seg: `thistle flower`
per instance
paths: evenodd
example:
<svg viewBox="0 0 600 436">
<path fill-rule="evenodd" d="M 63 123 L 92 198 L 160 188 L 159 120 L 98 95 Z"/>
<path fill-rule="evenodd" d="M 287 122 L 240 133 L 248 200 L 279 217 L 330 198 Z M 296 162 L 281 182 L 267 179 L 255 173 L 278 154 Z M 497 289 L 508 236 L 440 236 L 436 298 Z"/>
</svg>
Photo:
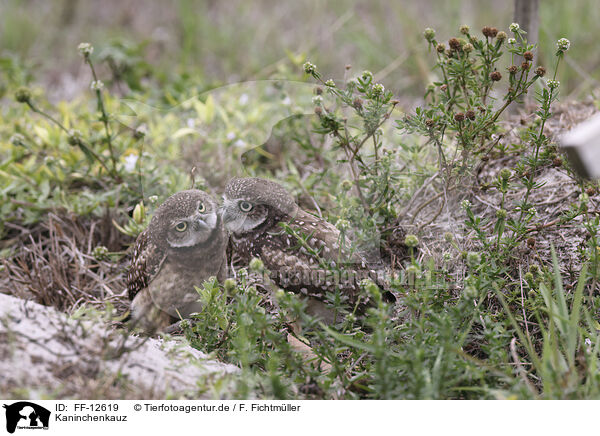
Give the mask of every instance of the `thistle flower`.
<svg viewBox="0 0 600 436">
<path fill-rule="evenodd" d="M 507 211 L 504 209 L 498 209 L 496 212 L 496 218 L 501 219 L 506 219 L 507 215 Z"/>
<path fill-rule="evenodd" d="M 462 200 L 460 204 L 463 209 L 469 209 L 471 206 L 472 205 L 470 201 L 466 199 L 464 200 Z"/>
<path fill-rule="evenodd" d="M 518 32 L 520 29 L 520 25 L 518 23 L 514 23 L 514 22 L 509 25 L 509 30 L 514 33 Z"/>
<path fill-rule="evenodd" d="M 555 89 L 559 87 L 560 86 L 560 82 L 556 80 L 548 80 L 547 84 L 550 89 Z"/>
<path fill-rule="evenodd" d="M 329 79 L 325 82 L 325 86 L 330 87 L 335 87 L 335 83 L 332 79 Z"/>
<path fill-rule="evenodd" d="M 312 97 L 312 103 L 317 106 L 321 106 L 323 102 L 323 98 L 319 95 Z"/>
<path fill-rule="evenodd" d="M 507 36 L 506 32 L 502 31 L 499 31 L 497 35 L 497 40 L 500 41 L 504 41 L 507 37 Z"/>
<path fill-rule="evenodd" d="M 469 53 L 473 51 L 474 47 L 471 43 L 465 43 L 462 48 L 465 53 Z"/>
<path fill-rule="evenodd" d="M 365 79 L 372 79 L 373 77 L 373 73 L 371 71 L 367 70 L 365 70 L 364 72 L 363 70 L 362 77 Z"/>
<path fill-rule="evenodd" d="M 508 44 L 513 45 L 517 43 L 515 42 L 517 42 L 515 38 L 509 38 L 507 41 Z"/>
<path fill-rule="evenodd" d="M 460 26 L 459 30 L 461 34 L 467 35 L 469 33 L 470 29 L 468 25 L 464 24 Z"/>
</svg>

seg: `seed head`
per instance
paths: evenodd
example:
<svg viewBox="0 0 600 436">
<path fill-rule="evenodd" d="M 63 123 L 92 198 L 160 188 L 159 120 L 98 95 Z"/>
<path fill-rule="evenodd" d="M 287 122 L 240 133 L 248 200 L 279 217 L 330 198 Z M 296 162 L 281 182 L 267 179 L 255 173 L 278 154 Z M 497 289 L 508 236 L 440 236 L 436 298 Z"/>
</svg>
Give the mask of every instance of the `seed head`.
<svg viewBox="0 0 600 436">
<path fill-rule="evenodd" d="M 461 34 L 467 35 L 469 33 L 470 29 L 468 25 L 464 24 L 460 26 L 459 30 Z"/>
<path fill-rule="evenodd" d="M 524 72 L 525 71 L 529 70 L 531 66 L 531 64 L 526 61 L 524 61 L 523 63 L 522 61 L 521 68 Z"/>
<path fill-rule="evenodd" d="M 363 100 L 362 99 L 357 97 L 353 101 L 353 107 L 357 109 L 358 109 L 362 108 L 363 104 Z"/>
<path fill-rule="evenodd" d="M 461 112 L 459 112 L 454 115 L 454 120 L 458 122 L 460 122 L 464 121 L 465 117 L 465 114 Z"/>
<path fill-rule="evenodd" d="M 501 73 L 499 71 L 495 71 L 490 74 L 490 79 L 493 81 L 500 81 L 502 77 Z"/>
<path fill-rule="evenodd" d="M 543 77 L 545 75 L 546 71 L 544 67 L 540 66 L 536 68 L 535 72 L 536 76 Z"/>
<path fill-rule="evenodd" d="M 323 112 L 322 108 L 320 106 L 316 106 L 314 109 L 314 113 L 319 116 L 321 116 Z"/>
<path fill-rule="evenodd" d="M 498 29 L 494 27 L 486 26 L 482 29 L 482 34 L 488 38 L 492 38 L 496 37 L 498 33 Z"/>
<path fill-rule="evenodd" d="M 499 31 L 497 35 L 497 40 L 500 41 L 504 41 L 507 37 L 507 36 L 506 32 L 502 31 Z"/>
<path fill-rule="evenodd" d="M 462 48 L 465 53 L 469 53 L 473 51 L 474 50 L 474 46 L 470 43 L 465 43 Z"/>
<path fill-rule="evenodd" d="M 531 237 L 527 239 L 527 245 L 530 249 L 534 249 L 536 244 L 536 241 L 534 237 Z"/>
<path fill-rule="evenodd" d="M 323 88 L 319 87 L 321 86 L 316 86 L 318 87 L 315 87 L 314 92 L 317 95 L 321 95 L 323 92 Z"/>
<path fill-rule="evenodd" d="M 476 112 L 470 109 L 465 113 L 466 118 L 472 121 L 476 119 Z"/>
<path fill-rule="evenodd" d="M 512 65 L 508 67 L 508 70 L 510 74 L 516 74 L 518 70 L 518 67 L 516 65 Z"/>
<path fill-rule="evenodd" d="M 429 118 L 427 120 L 426 118 L 425 125 L 430 128 L 434 126 L 435 123 L 433 119 Z"/>
<path fill-rule="evenodd" d="M 461 44 L 459 40 L 456 38 L 451 38 L 448 42 L 449 45 L 451 50 L 453 50 L 457 51 L 461 48 Z"/>
<path fill-rule="evenodd" d="M 534 54 L 530 51 L 526 51 L 523 55 L 524 59 L 528 61 L 532 61 L 534 57 Z"/>
<path fill-rule="evenodd" d="M 436 47 L 436 51 L 439 53 L 444 53 L 446 49 L 446 48 L 445 44 L 441 43 L 438 43 Z"/>
</svg>

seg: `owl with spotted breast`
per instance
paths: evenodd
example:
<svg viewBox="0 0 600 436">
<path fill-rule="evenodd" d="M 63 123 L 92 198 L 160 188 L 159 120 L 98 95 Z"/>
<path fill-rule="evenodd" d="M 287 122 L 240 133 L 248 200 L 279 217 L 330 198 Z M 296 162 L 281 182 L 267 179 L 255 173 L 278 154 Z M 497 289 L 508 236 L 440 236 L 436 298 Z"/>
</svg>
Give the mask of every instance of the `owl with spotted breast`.
<svg viewBox="0 0 600 436">
<path fill-rule="evenodd" d="M 307 311 L 327 322 L 334 322 L 329 311 L 323 304 L 328 292 L 335 292 L 338 288 L 352 306 L 357 303 L 363 308 L 371 303 L 365 299 L 359 302 L 360 282 L 365 278 L 370 278 L 380 285 L 382 281 L 380 272 L 369 269 L 358 253 L 353 253 L 337 228 L 330 223 L 301 209 L 286 189 L 276 182 L 260 178 L 238 178 L 230 181 L 226 187 L 223 198 L 222 214 L 225 227 L 230 233 L 233 250 L 246 262 L 255 257 L 260 258 L 272 275 L 272 279 L 282 288 L 307 296 Z M 395 299 L 391 293 L 385 291 L 384 298 L 390 302 Z"/>
<path fill-rule="evenodd" d="M 147 228 L 137 238 L 133 253 L 133 258 L 127 277 L 128 295 L 131 300 L 131 319 L 133 327 L 138 327 L 150 334 L 164 329 L 181 317 L 188 317 L 191 313 L 201 311 L 201 307 L 194 286 L 199 286 L 212 275 L 222 281 L 225 277 L 227 264 L 225 254 L 228 240 L 216 202 L 210 195 L 200 190 L 193 189 L 179 192 L 171 196 L 157 208 Z"/>
</svg>

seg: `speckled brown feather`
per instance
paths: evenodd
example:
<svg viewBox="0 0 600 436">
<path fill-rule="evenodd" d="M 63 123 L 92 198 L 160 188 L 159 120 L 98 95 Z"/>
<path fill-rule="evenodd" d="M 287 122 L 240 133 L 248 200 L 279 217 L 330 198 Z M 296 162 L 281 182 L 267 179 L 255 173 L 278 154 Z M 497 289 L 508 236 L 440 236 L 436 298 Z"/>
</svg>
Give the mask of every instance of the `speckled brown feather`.
<svg viewBox="0 0 600 436">
<path fill-rule="evenodd" d="M 239 198 L 257 203 L 268 204 L 269 212 L 266 220 L 252 231 L 232 235 L 231 241 L 235 250 L 246 262 L 253 257 L 260 257 L 271 272 L 273 279 L 280 287 L 321 300 L 325 300 L 327 292 L 333 292 L 339 289 L 348 299 L 351 304 L 355 304 L 360 290 L 359 285 L 361 278 L 371 278 L 382 287 L 383 281 L 376 271 L 369 269 L 358 253 L 351 254 L 341 239 L 339 230 L 327 221 L 299 209 L 288 192 L 275 182 L 263 181 L 257 184 L 257 179 L 236 179 L 232 188 L 229 184 L 226 190 L 227 199 Z M 358 278 L 346 283 L 341 280 L 327 280 L 332 274 L 329 268 L 338 268 L 344 273 L 355 274 Z M 285 223 L 295 235 L 285 230 L 281 223 Z M 393 302 L 393 295 L 386 293 L 385 298 Z M 274 198 L 270 198 L 267 203 L 264 199 L 274 192 Z M 284 210 L 279 209 L 278 204 L 284 204 Z M 317 257 L 310 252 L 317 253 Z M 364 301 L 363 306 L 369 302 Z"/>
</svg>

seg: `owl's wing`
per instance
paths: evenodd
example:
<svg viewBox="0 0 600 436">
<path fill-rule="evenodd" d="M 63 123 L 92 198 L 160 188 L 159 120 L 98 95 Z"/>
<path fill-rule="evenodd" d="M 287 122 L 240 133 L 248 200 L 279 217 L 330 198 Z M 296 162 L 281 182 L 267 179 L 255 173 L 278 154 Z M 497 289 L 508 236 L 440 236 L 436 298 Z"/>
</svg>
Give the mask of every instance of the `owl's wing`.
<svg viewBox="0 0 600 436">
<path fill-rule="evenodd" d="M 316 216 L 310 214 L 300 209 L 289 226 L 306 238 L 306 244 L 311 248 L 317 252 L 319 257 L 328 263 L 332 261 L 337 264 L 348 263 L 361 263 L 361 259 L 358 253 L 354 252 L 350 249 L 351 244 L 347 235 L 343 237 L 338 229 L 332 224 Z"/>
<path fill-rule="evenodd" d="M 164 255 L 158 251 L 155 245 L 151 242 L 147 228 L 137 238 L 133 251 L 131 264 L 127 274 L 126 282 L 129 299 L 132 300 L 138 292 L 147 287 L 150 282 L 157 274 L 164 260 Z"/>
</svg>

